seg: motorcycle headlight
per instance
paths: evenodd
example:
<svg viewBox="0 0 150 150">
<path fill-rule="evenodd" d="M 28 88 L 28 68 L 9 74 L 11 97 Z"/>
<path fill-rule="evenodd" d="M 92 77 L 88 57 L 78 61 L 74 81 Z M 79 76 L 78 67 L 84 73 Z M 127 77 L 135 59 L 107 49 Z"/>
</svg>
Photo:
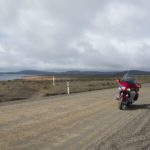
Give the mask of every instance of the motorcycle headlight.
<svg viewBox="0 0 150 150">
<path fill-rule="evenodd" d="M 125 91 L 126 87 L 121 87 L 123 91 L 124 89 Z"/>
<path fill-rule="evenodd" d="M 129 88 L 127 88 L 127 91 L 131 91 L 131 89 Z"/>
<path fill-rule="evenodd" d="M 118 89 L 120 92 L 122 90 L 120 86 Z"/>
</svg>

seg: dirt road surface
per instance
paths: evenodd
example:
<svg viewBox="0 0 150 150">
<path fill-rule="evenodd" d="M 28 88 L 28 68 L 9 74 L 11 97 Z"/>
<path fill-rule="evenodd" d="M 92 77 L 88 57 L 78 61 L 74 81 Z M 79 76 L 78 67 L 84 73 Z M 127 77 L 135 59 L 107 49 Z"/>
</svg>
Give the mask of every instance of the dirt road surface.
<svg viewBox="0 0 150 150">
<path fill-rule="evenodd" d="M 143 86 L 141 91 L 141 95 L 138 101 L 131 107 L 127 110 L 123 111 L 118 110 L 117 106 L 117 102 L 115 98 L 117 91 L 116 89 L 103 90 L 70 95 L 71 96 L 60 96 L 52 97 L 40 100 L 24 101 L 20 102 L 16 102 L 0 103 L 0 150 L 87 150 L 119 150 L 123 149 L 128 150 L 150 150 L 150 83 Z"/>
</svg>

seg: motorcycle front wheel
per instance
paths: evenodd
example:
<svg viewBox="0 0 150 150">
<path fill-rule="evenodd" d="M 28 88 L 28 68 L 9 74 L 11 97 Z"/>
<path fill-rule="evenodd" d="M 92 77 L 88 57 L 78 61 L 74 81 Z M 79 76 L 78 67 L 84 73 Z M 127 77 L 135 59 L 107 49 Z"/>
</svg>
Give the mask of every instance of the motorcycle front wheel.
<svg viewBox="0 0 150 150">
<path fill-rule="evenodd" d="M 126 108 L 126 104 L 123 103 L 123 99 L 122 97 L 118 103 L 118 108 L 121 110 L 125 110 Z"/>
</svg>

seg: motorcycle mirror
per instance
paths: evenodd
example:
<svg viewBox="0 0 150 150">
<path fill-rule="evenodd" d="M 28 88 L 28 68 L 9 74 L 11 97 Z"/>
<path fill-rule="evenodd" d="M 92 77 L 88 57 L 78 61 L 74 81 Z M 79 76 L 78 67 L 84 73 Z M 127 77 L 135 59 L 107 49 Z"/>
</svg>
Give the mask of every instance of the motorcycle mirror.
<svg viewBox="0 0 150 150">
<path fill-rule="evenodd" d="M 141 88 L 141 84 L 139 83 L 137 83 L 138 88 Z"/>
<path fill-rule="evenodd" d="M 114 80 L 118 83 L 120 82 L 120 79 L 118 79 Z"/>
</svg>

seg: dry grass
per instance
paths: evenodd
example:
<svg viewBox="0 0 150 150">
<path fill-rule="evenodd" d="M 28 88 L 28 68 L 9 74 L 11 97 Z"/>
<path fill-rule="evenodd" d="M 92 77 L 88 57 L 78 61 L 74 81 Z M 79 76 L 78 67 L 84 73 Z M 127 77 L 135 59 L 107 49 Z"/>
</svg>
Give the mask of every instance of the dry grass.
<svg viewBox="0 0 150 150">
<path fill-rule="evenodd" d="M 52 81 L 53 79 L 53 77 L 51 76 L 25 76 L 21 78 L 23 79 L 21 80 L 28 81 L 46 81 L 44 80 L 48 81 Z M 56 80 L 60 80 L 58 81 L 63 80 L 70 80 L 70 78 L 58 77 L 56 78 L 54 79 Z"/>
<path fill-rule="evenodd" d="M 74 77 L 57 77 L 56 80 L 56 84 L 54 87 L 52 84 L 52 77 L 47 76 L 45 77 L 36 77 L 38 76 L 35 77 L 25 78 L 21 80 L 7 81 L 0 81 L 0 102 L 6 101 L 17 100 L 25 99 L 30 98 L 36 96 L 40 97 L 47 96 L 57 95 L 62 94 L 66 94 L 66 82 L 70 81 L 70 89 L 71 93 L 83 92 L 87 91 L 98 90 L 109 88 L 117 87 L 117 83 L 115 83 L 115 79 L 119 77 L 95 77 L 91 76 L 85 77 L 86 76 Z M 137 79 L 140 83 L 146 83 L 150 82 L 150 76 L 138 76 Z"/>
</svg>

